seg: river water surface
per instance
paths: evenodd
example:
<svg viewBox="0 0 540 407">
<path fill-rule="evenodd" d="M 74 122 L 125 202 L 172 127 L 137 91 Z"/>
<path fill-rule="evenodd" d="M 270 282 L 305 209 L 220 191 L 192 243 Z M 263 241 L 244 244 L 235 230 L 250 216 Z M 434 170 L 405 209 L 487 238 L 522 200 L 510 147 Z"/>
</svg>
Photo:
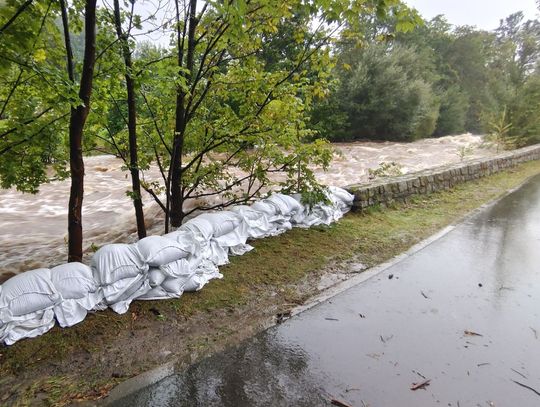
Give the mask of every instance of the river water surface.
<svg viewBox="0 0 540 407">
<path fill-rule="evenodd" d="M 37 195 L 23 194 L 13 189 L 0 191 L 0 283 L 16 273 L 39 267 L 49 267 L 62 263 L 67 256 L 67 206 L 69 195 L 69 180 L 52 182 L 42 186 Z M 397 162 L 404 173 L 417 171 L 422 169 L 460 161 L 460 148 L 472 147 L 465 158 L 476 158 L 495 154 L 494 149 L 483 147 L 481 137 L 468 134 L 416 141 L 412 143 L 376 142 L 342 143 L 334 144 L 338 153 L 328 172 L 316 169 L 317 177 L 322 184 L 341 186 L 368 180 L 368 169 L 377 167 L 382 162 Z M 132 203 L 126 192 L 131 185 L 128 173 L 122 170 L 123 162 L 112 156 L 85 157 L 86 170 L 83 212 L 84 244 L 87 258 L 91 253 L 90 246 L 116 242 L 131 242 L 137 240 Z M 150 197 L 145 196 L 145 214 L 150 234 L 162 234 L 162 214 Z M 147 182 L 159 178 L 155 167 L 144 173 Z"/>
</svg>

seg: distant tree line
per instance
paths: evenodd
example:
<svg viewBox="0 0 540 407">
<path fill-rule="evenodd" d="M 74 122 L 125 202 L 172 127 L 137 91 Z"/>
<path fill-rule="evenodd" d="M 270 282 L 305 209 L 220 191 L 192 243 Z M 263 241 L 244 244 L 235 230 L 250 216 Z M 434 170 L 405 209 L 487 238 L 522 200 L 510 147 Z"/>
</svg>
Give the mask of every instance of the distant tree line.
<svg viewBox="0 0 540 407">
<path fill-rule="evenodd" d="M 425 22 L 411 32 L 403 33 L 396 32 L 397 23 L 390 18 L 384 19 L 366 19 L 364 26 L 366 40 L 360 42 L 342 37 L 336 47 L 336 68 L 333 73 L 334 85 L 328 96 L 316 105 L 312 114 L 312 123 L 322 137 L 335 141 L 346 141 L 364 139 L 391 140 L 408 140 L 468 132 L 483 134 L 495 133 L 500 125 L 507 126 L 507 136 L 516 147 L 540 141 L 540 22 L 536 20 L 525 20 L 523 13 L 517 12 L 504 19 L 496 30 L 489 32 L 466 26 L 453 28 L 442 15 Z"/>
</svg>

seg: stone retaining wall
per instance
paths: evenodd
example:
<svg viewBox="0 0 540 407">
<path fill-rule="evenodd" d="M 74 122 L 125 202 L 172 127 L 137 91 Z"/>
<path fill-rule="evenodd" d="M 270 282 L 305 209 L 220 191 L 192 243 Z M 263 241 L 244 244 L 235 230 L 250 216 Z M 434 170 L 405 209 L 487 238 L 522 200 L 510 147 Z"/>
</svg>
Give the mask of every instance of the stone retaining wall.
<svg viewBox="0 0 540 407">
<path fill-rule="evenodd" d="M 410 195 L 426 194 L 436 191 L 448 189 L 457 184 L 490 175 L 523 162 L 540 159 L 540 144 L 504 153 L 490 158 L 476 159 L 429 169 L 396 177 L 378 179 L 372 182 L 350 185 L 345 188 L 355 196 L 353 206 L 353 211 L 375 205 L 388 205 L 398 201 L 405 202 Z"/>
</svg>

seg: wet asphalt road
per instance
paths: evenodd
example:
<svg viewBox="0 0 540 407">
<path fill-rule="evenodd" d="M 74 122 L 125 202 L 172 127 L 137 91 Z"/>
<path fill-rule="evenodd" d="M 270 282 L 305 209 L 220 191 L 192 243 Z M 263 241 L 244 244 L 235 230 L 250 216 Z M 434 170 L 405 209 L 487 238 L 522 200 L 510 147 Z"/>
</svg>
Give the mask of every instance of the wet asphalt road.
<svg viewBox="0 0 540 407">
<path fill-rule="evenodd" d="M 420 406 L 514 406 L 519 407 L 540 406 L 540 395 L 514 382 L 518 382 L 540 391 L 540 174 L 515 192 L 474 216 L 425 248 L 374 277 L 228 351 L 206 359 L 182 373 L 169 377 L 122 400 L 114 405 L 138 406 L 329 406 L 332 398 L 354 407 Z M 412 384 L 424 381 L 424 377 L 432 381 L 424 389 L 410 390 Z"/>
</svg>

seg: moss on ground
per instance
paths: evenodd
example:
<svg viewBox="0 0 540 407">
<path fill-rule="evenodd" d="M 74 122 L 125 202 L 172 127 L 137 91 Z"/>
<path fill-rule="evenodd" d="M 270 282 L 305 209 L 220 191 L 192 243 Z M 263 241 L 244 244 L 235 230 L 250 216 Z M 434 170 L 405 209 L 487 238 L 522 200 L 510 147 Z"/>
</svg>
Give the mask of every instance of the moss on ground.
<svg viewBox="0 0 540 407">
<path fill-rule="evenodd" d="M 452 190 L 414 197 L 407 204 L 398 204 L 390 208 L 372 208 L 362 213 L 350 213 L 339 222 L 328 227 L 316 227 L 309 229 L 294 229 L 280 236 L 251 242 L 256 249 L 243 256 L 231 258 L 231 263 L 221 269 L 225 279 L 213 281 L 199 293 L 185 294 L 179 300 L 135 302 L 127 314 L 118 315 L 108 310 L 91 315 L 85 321 L 69 329 L 56 328 L 42 337 L 22 341 L 10 347 L 0 347 L 0 388 L 8 384 L 12 386 L 20 372 L 31 370 L 39 364 L 41 376 L 19 393 L 19 405 L 25 405 L 40 396 L 47 405 L 62 405 L 74 398 L 98 397 L 121 378 L 105 380 L 88 380 L 89 376 L 100 378 L 99 365 L 94 366 L 95 372 L 86 371 L 86 377 L 54 375 L 54 366 L 60 362 L 67 363 L 82 352 L 89 354 L 103 350 L 123 331 L 133 328 L 133 323 L 137 319 L 137 329 L 144 329 L 144 320 L 165 324 L 183 320 L 197 314 L 215 310 L 233 310 L 248 304 L 264 292 L 281 290 L 286 293 L 290 286 L 299 283 L 309 274 L 335 262 L 346 261 L 354 256 L 363 263 L 370 266 L 386 261 L 485 203 L 497 198 L 529 177 L 540 172 L 540 161 L 534 161 L 495 175 L 456 186 Z M 51 366 L 48 378 L 43 376 L 44 367 Z M 295 294 L 291 292 L 289 302 L 296 302 Z M 0 404 L 4 403 L 0 391 Z M 139 370 L 149 367 L 139 365 Z"/>
</svg>

